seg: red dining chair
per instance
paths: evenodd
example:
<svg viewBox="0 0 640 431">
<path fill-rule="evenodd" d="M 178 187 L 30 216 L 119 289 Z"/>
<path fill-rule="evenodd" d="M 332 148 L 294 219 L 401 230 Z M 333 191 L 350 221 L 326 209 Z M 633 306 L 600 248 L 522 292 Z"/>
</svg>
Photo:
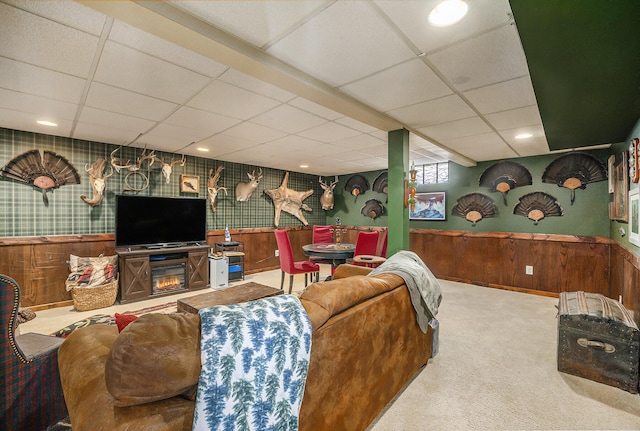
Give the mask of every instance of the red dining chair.
<svg viewBox="0 0 640 431">
<path fill-rule="evenodd" d="M 318 225 L 313 225 L 312 244 L 325 244 L 334 242 L 333 235 L 333 230 L 332 226 Z M 318 264 L 332 264 L 333 260 L 315 256 L 310 256 L 309 259 L 312 262 Z"/>
<path fill-rule="evenodd" d="M 386 259 L 387 255 L 388 237 L 388 230 L 389 229 L 385 228 L 381 231 L 380 236 L 380 238 L 378 244 L 378 248 L 376 252 L 376 256 L 382 257 Z"/>
<path fill-rule="evenodd" d="M 370 232 L 359 232 L 356 242 L 354 253 L 353 264 L 361 266 L 376 266 L 382 263 L 386 259 L 377 256 L 378 248 L 378 240 L 380 235 L 380 231 L 374 231 Z"/>
<path fill-rule="evenodd" d="M 274 231 L 278 245 L 281 270 L 282 274 L 281 279 L 281 289 L 283 289 L 285 273 L 290 274 L 289 294 L 292 292 L 293 280 L 295 274 L 305 274 L 305 287 L 308 285 L 308 273 L 319 273 L 320 266 L 308 260 L 295 262 L 291 245 L 287 230 L 280 230 L 276 229 Z"/>
</svg>

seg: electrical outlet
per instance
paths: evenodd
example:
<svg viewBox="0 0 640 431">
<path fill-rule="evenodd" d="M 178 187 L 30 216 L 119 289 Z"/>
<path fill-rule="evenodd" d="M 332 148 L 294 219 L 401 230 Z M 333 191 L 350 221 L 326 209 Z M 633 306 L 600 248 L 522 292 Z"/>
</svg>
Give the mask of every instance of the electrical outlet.
<svg viewBox="0 0 640 431">
<path fill-rule="evenodd" d="M 525 270 L 525 274 L 528 275 L 533 275 L 533 266 L 527 265 L 526 264 Z"/>
<path fill-rule="evenodd" d="M 274 253 L 275 255 L 275 257 L 279 257 L 279 249 L 276 249 Z"/>
</svg>

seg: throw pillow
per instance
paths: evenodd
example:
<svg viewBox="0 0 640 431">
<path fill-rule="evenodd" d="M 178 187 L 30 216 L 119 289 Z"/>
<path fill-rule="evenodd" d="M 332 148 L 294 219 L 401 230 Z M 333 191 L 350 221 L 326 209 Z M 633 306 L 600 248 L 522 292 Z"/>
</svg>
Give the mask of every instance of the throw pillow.
<svg viewBox="0 0 640 431">
<path fill-rule="evenodd" d="M 123 314 L 115 313 L 115 319 L 118 330 L 118 332 L 122 332 L 123 329 L 138 318 L 138 316 L 130 314 Z"/>
</svg>

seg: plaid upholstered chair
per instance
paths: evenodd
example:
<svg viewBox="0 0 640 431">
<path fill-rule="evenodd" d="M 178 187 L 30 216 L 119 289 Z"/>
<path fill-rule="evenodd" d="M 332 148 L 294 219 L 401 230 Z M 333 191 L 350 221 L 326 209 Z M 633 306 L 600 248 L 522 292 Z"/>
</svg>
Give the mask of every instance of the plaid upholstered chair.
<svg viewBox="0 0 640 431">
<path fill-rule="evenodd" d="M 10 277 L 0 274 L 0 323 L 2 330 L 1 342 L 0 386 L 3 392 L 0 398 L 0 422 L 7 430 L 18 431 L 27 430 L 42 431 L 68 416 L 61 385 L 58 368 L 58 348 L 62 342 L 61 338 L 32 333 L 15 335 L 18 310 L 20 298 L 20 289 L 16 282 Z"/>
</svg>

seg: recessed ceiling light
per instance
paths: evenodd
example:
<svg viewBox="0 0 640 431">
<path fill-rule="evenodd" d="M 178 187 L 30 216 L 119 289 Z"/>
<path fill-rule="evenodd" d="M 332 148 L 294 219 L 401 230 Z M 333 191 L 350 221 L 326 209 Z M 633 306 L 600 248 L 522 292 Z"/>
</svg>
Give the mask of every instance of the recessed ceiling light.
<svg viewBox="0 0 640 431">
<path fill-rule="evenodd" d="M 468 6 L 466 2 L 462 0 L 445 0 L 437 5 L 431 12 L 429 15 L 429 22 L 433 25 L 439 27 L 444 27 L 452 25 L 460 21 L 468 13 Z"/>
<path fill-rule="evenodd" d="M 38 120 L 37 123 L 41 125 L 53 127 L 57 127 L 59 125 L 56 123 L 44 120 Z"/>
<path fill-rule="evenodd" d="M 531 133 L 523 133 L 515 136 L 515 139 L 525 139 L 529 138 L 533 136 Z"/>
<path fill-rule="evenodd" d="M 197 151 L 205 152 L 209 152 L 209 149 L 204 147 L 197 147 L 197 149 L 196 147 Z"/>
<path fill-rule="evenodd" d="M 310 165 L 303 164 L 299 166 L 301 167 L 299 168 L 308 168 L 309 166 Z"/>
</svg>

